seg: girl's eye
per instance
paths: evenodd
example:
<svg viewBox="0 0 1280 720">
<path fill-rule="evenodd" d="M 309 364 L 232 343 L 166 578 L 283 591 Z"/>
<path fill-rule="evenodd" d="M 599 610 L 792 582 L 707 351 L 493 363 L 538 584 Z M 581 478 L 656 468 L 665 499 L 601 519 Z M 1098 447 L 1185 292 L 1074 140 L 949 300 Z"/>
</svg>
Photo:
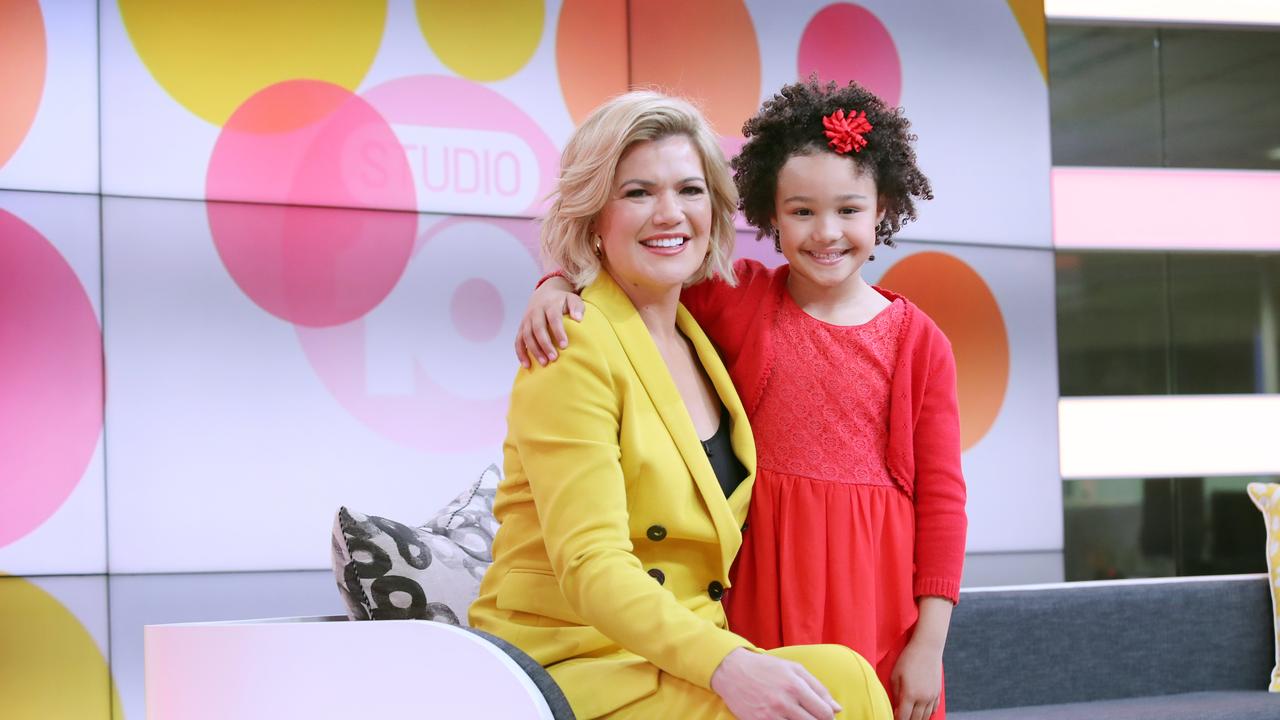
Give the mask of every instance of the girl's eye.
<svg viewBox="0 0 1280 720">
<path fill-rule="evenodd" d="M 850 207 L 845 207 L 840 210 L 841 214 L 851 215 L 860 211 L 856 208 Z"/>
<path fill-rule="evenodd" d="M 812 215 L 812 211 L 806 208 L 798 208 L 793 210 L 793 214 L 799 216 L 807 216 Z"/>
</svg>

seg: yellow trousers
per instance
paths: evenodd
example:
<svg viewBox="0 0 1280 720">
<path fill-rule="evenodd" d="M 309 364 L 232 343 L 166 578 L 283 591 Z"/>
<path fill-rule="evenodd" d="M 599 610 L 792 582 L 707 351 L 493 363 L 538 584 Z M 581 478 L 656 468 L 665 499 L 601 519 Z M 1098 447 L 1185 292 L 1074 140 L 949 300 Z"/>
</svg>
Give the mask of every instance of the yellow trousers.
<svg viewBox="0 0 1280 720">
<path fill-rule="evenodd" d="M 836 715 L 837 720 L 892 720 L 892 711 L 888 698 L 871 665 L 853 650 L 839 645 L 809 645 L 785 647 L 767 651 L 771 655 L 801 664 L 828 690 L 844 711 Z M 660 673 L 660 683 L 657 692 L 620 708 L 606 717 L 613 719 L 636 718 L 679 718 L 683 720 L 733 720 L 733 716 L 718 695 L 713 692 L 666 673 Z"/>
</svg>

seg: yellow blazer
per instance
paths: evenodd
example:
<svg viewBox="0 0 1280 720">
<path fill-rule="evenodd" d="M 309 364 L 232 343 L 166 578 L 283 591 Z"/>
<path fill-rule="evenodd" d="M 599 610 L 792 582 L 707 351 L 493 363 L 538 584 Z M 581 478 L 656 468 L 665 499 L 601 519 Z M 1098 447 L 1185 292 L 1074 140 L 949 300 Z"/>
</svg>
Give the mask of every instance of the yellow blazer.
<svg viewBox="0 0 1280 720">
<path fill-rule="evenodd" d="M 704 688 L 725 654 L 750 642 L 726 630 L 726 617 L 719 600 L 740 545 L 756 464 L 755 447 L 745 411 L 715 348 L 683 306 L 678 307 L 677 325 L 689 340 L 731 418 L 731 445 L 750 474 L 726 500 L 667 366 L 631 301 L 606 271 L 581 293 L 586 307 L 581 323 L 566 323 L 570 344 L 552 365 L 519 371 L 513 387 L 504 452 L 505 478 L 498 489 L 494 511 L 501 525 L 493 543 L 493 560 L 468 615 L 472 626 L 509 640 L 547 668 L 580 718 L 599 717 L 657 690 L 660 669 Z"/>
</svg>

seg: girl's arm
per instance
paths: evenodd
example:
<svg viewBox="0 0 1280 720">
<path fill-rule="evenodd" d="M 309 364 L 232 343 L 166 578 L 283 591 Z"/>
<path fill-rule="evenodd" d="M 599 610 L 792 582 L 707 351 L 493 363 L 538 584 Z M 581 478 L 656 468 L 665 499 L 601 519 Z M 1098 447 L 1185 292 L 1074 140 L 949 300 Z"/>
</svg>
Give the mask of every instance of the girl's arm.
<svg viewBox="0 0 1280 720">
<path fill-rule="evenodd" d="M 919 615 L 911 638 L 899 658 L 890 677 L 898 702 L 895 712 L 896 720 L 919 719 L 923 720 L 932 716 L 938 705 L 942 687 L 942 658 L 953 606 L 949 600 L 940 597 L 931 596 L 918 598 Z"/>
<path fill-rule="evenodd" d="M 895 720 L 929 719 L 937 707 L 941 692 L 942 658 L 953 607 L 958 598 L 967 527 L 965 510 L 966 490 L 961 470 L 961 447 L 954 357 L 949 343 L 939 329 L 930 322 L 927 343 L 927 373 L 913 440 L 915 459 L 914 505 L 916 518 L 916 570 L 913 587 L 920 613 L 911 638 L 897 661 L 891 677 L 899 703 L 895 709 Z"/>
<path fill-rule="evenodd" d="M 522 367 L 530 368 L 533 359 L 544 366 L 558 357 L 558 350 L 568 347 L 568 338 L 565 332 L 563 316 L 568 315 L 576 321 L 581 321 L 583 310 L 583 301 L 560 272 L 556 271 L 543 277 L 534 290 L 518 329 L 515 341 L 515 353 Z"/>
<path fill-rule="evenodd" d="M 967 530 L 965 506 L 967 492 L 961 469 L 961 450 L 955 363 L 950 344 L 940 330 L 930 323 L 931 337 L 926 346 L 928 369 L 913 439 L 915 462 L 914 501 L 916 520 L 916 571 L 913 590 L 916 597 L 935 596 L 945 598 L 954 604 L 958 599 Z"/>
<path fill-rule="evenodd" d="M 514 344 L 516 356 L 523 367 L 530 368 L 533 360 L 544 366 L 556 360 L 559 354 L 568 344 L 563 318 L 567 314 L 576 321 L 581 321 L 583 303 L 559 271 L 543 276 L 532 295 L 518 329 Z M 759 278 L 767 271 L 756 261 L 741 259 L 734 264 L 738 284 L 732 287 L 720 279 L 712 279 L 684 288 L 680 300 L 715 344 L 725 350 L 734 343 L 737 333 L 732 328 L 736 319 L 734 309 L 742 310 L 741 300 L 751 281 Z"/>
</svg>

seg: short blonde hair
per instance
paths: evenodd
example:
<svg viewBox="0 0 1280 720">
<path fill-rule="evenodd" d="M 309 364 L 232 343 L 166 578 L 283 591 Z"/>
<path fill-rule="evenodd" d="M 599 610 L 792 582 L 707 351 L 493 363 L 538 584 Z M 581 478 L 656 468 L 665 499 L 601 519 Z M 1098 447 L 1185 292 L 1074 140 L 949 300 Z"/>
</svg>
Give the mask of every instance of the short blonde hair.
<svg viewBox="0 0 1280 720">
<path fill-rule="evenodd" d="M 690 102 L 651 91 L 635 91 L 615 97 L 594 110 L 569 138 L 561 157 L 561 171 L 550 210 L 541 227 L 541 244 L 544 257 L 561 268 L 565 277 L 575 288 L 583 288 L 595 279 L 601 266 L 590 227 L 610 197 L 617 167 L 624 153 L 634 144 L 679 135 L 687 136 L 702 159 L 712 210 L 709 250 L 706 260 L 685 285 L 716 277 L 735 285 L 732 262 L 735 237 L 734 217 L 739 197 L 716 139 L 703 115 Z"/>
</svg>

